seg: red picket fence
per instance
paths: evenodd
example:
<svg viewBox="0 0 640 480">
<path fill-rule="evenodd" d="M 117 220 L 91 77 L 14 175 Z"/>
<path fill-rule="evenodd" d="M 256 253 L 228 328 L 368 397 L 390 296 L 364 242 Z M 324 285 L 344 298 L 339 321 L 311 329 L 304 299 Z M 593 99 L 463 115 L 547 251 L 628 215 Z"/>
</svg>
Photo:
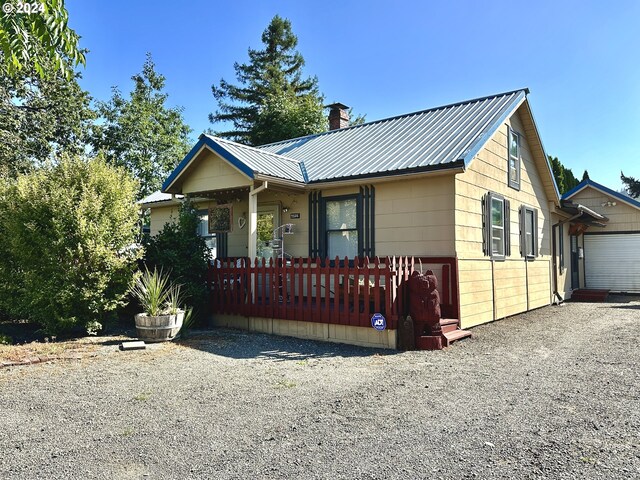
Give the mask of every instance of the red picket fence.
<svg viewBox="0 0 640 480">
<path fill-rule="evenodd" d="M 247 258 L 227 258 L 215 260 L 209 269 L 208 276 L 212 313 L 295 320 L 357 326 L 371 326 L 371 318 L 374 313 L 382 313 L 386 319 L 388 328 L 395 329 L 399 318 L 405 314 L 407 293 L 406 282 L 414 270 L 434 266 L 433 270 L 440 281 L 443 313 L 457 313 L 457 280 L 452 274 L 456 269 L 455 258 L 441 257 L 397 257 L 381 259 L 377 257 L 351 260 L 299 258 L 272 260 L 256 259 L 252 262 Z"/>
</svg>

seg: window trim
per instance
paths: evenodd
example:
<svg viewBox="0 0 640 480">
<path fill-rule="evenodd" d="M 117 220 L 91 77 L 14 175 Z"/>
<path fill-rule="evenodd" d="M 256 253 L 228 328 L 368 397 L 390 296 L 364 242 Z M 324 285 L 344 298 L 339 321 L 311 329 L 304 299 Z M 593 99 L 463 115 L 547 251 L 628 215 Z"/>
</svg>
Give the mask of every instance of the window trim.
<svg viewBox="0 0 640 480">
<path fill-rule="evenodd" d="M 521 220 L 520 232 L 521 250 L 521 256 L 530 262 L 539 256 L 538 237 L 538 210 L 532 207 L 526 205 L 522 205 L 520 210 Z M 526 239 L 527 235 L 527 215 L 529 212 L 532 216 L 533 224 L 532 226 L 533 230 L 531 234 L 532 247 L 533 253 L 527 252 L 527 243 Z"/>
<path fill-rule="evenodd" d="M 508 186 L 513 189 L 520 190 L 521 182 L 521 134 L 515 131 L 510 127 L 508 127 L 507 150 L 507 167 L 508 165 L 507 174 Z M 512 137 L 516 137 L 517 153 L 516 157 L 511 155 L 511 147 Z M 517 181 L 513 181 L 511 177 L 512 173 L 511 159 L 515 160 L 517 175 Z"/>
<path fill-rule="evenodd" d="M 492 260 L 505 261 L 511 254 L 510 227 L 510 201 L 502 195 L 492 192 L 488 192 L 484 197 L 484 206 L 483 212 L 484 220 L 483 231 L 484 233 L 485 255 L 490 257 Z M 491 207 L 494 199 L 502 203 L 503 238 L 502 245 L 502 254 L 493 252 L 493 220 Z"/>
</svg>

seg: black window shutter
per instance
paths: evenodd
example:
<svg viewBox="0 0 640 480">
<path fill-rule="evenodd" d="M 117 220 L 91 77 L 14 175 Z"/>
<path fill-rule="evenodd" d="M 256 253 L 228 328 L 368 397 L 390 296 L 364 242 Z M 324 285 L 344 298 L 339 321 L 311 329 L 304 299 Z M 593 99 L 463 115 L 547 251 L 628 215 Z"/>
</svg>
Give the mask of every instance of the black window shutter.
<svg viewBox="0 0 640 480">
<path fill-rule="evenodd" d="M 534 218 L 533 227 L 532 237 L 533 247 L 533 253 L 536 258 L 538 255 L 538 214 L 537 209 L 533 209 L 533 214 Z"/>
<path fill-rule="evenodd" d="M 506 199 L 504 201 L 504 237 L 505 247 L 504 251 L 505 253 L 505 257 L 511 255 L 510 229 L 510 201 Z"/>
<path fill-rule="evenodd" d="M 484 194 L 481 201 L 482 215 L 482 222 L 483 244 L 483 252 L 485 256 L 490 255 L 489 244 L 490 233 L 489 232 L 490 227 L 488 225 L 489 212 L 487 210 L 490 203 L 489 198 L 491 194 Z"/>
<path fill-rule="evenodd" d="M 313 258 L 321 256 L 322 250 L 322 244 L 321 239 L 323 235 L 321 214 L 321 192 L 311 192 L 309 195 L 309 256 Z"/>
<path fill-rule="evenodd" d="M 560 224 L 558 229 L 559 239 L 559 257 L 560 269 L 564 269 L 564 250 L 563 229 L 563 224 Z"/>
<path fill-rule="evenodd" d="M 520 253 L 521 257 L 525 257 L 526 255 L 526 213 L 524 206 L 521 206 L 519 210 L 519 223 L 520 233 L 519 237 L 520 241 Z"/>
<path fill-rule="evenodd" d="M 367 256 L 370 258 L 375 257 L 375 188 L 372 184 L 368 186 L 360 187 L 360 196 L 359 200 L 362 207 L 360 211 L 362 219 L 360 223 L 361 226 L 359 234 L 361 241 L 362 247 L 359 254 L 363 257 Z"/>
<path fill-rule="evenodd" d="M 225 232 L 217 232 L 216 235 L 216 254 L 217 258 L 228 258 L 228 234 Z"/>
</svg>

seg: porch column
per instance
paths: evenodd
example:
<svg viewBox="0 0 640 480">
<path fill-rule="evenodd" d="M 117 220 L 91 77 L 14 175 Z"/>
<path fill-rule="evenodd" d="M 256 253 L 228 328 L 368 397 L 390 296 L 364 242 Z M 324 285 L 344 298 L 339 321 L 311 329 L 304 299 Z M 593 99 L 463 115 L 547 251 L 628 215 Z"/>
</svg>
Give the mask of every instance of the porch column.
<svg viewBox="0 0 640 480">
<path fill-rule="evenodd" d="M 257 209 L 257 194 L 268 188 L 268 184 L 266 180 L 262 185 L 256 188 L 252 185 L 250 186 L 249 199 L 249 211 L 248 213 L 249 217 L 248 222 L 249 226 L 248 231 L 248 256 L 251 261 L 255 260 L 257 253 L 257 218 L 258 214 Z"/>
</svg>

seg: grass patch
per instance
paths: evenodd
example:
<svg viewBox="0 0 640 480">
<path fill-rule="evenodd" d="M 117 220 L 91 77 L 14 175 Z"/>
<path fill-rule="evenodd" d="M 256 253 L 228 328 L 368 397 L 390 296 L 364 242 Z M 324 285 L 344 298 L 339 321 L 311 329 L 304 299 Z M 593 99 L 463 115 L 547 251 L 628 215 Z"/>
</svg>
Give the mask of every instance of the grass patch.
<svg viewBox="0 0 640 480">
<path fill-rule="evenodd" d="M 286 379 L 283 379 L 276 382 L 276 387 L 279 388 L 293 388 L 297 386 L 298 385 L 294 382 Z"/>
</svg>

